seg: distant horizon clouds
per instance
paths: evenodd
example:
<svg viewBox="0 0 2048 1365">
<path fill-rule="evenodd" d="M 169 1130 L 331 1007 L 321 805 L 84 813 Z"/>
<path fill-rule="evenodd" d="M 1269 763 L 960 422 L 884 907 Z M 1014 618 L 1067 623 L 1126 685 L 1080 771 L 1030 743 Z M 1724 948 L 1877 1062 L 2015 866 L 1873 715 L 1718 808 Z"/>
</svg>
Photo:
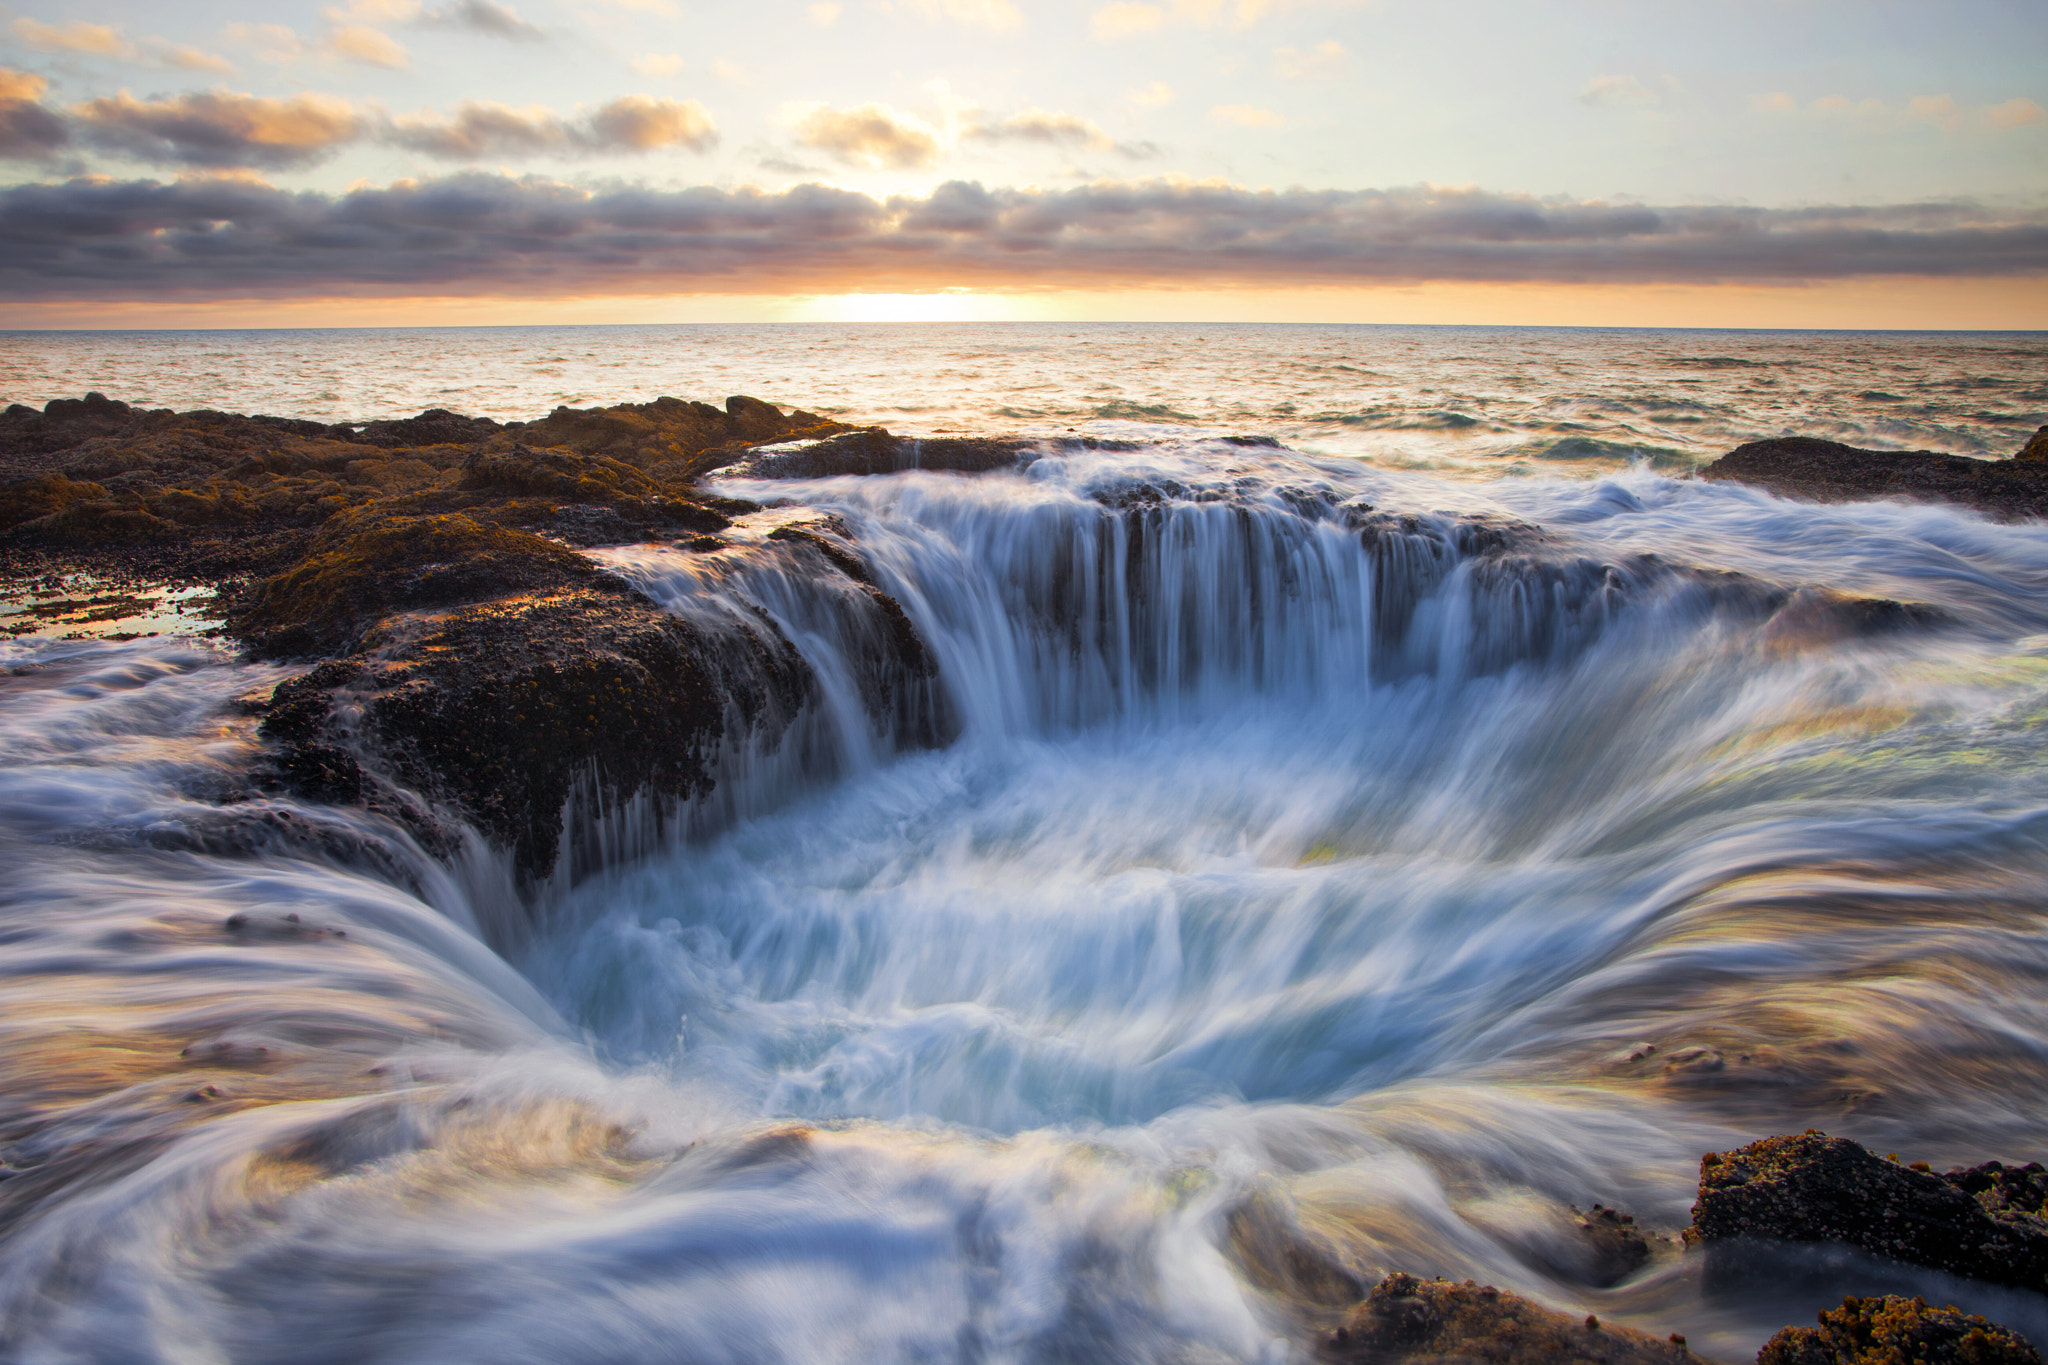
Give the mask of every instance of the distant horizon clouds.
<svg viewBox="0 0 2048 1365">
<path fill-rule="evenodd" d="M 768 0 L 756 11 L 703 10 L 667 0 L 211 0 L 18 0 L 0 23 L 0 238 L 12 297 L 93 301 L 246 288 L 270 294 L 504 291 L 506 298 L 748 287 L 865 290 L 1260 287 L 1276 279 L 1366 285 L 1433 280 L 1596 288 L 1627 280 L 1783 288 L 1839 279 L 2011 280 L 2015 312 L 2048 302 L 2048 29 L 2003 0 L 1967 0 L 1946 23 L 1900 0 L 1730 0 L 1711 16 L 1671 3 L 1352 0 Z"/>
</svg>

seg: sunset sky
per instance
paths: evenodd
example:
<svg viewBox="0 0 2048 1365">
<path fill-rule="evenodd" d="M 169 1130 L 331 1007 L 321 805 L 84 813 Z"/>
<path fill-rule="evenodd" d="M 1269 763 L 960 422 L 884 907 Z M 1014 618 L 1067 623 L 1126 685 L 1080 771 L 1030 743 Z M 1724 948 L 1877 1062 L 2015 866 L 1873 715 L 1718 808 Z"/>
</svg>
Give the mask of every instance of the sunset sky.
<svg viewBox="0 0 2048 1365">
<path fill-rule="evenodd" d="M 2039 0 L 1552 0 L 758 0 L 272 0 L 48 0 L 0 8 L 0 327 L 790 319 L 795 318 L 1121 318 L 1709 325 L 2043 327 L 2048 321 L 2048 5 Z"/>
</svg>

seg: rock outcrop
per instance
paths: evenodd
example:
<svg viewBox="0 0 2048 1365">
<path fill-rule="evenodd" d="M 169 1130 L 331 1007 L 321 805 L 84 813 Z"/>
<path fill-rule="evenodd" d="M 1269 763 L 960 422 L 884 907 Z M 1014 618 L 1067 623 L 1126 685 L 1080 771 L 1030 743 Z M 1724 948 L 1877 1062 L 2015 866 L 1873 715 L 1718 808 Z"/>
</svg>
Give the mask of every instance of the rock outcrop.
<svg viewBox="0 0 2048 1365">
<path fill-rule="evenodd" d="M 1757 1365 L 2040 1365 L 2041 1355 L 2030 1343 L 2007 1328 L 1951 1308 L 1930 1308 L 1923 1298 L 1886 1297 L 1846 1298 L 1840 1307 L 1820 1313 L 1818 1327 L 1787 1327 L 1776 1334 L 1759 1352 Z"/>
<path fill-rule="evenodd" d="M 1676 1334 L 1664 1340 L 1593 1316 L 1575 1318 L 1490 1286 L 1434 1280 L 1398 1273 L 1388 1276 L 1318 1345 L 1321 1359 L 1358 1365 L 1392 1365 L 1396 1362 L 1485 1362 L 1489 1365 L 1552 1365 L 1556 1362 L 1589 1362 L 1595 1365 L 1671 1365 L 1701 1361 Z"/>
<path fill-rule="evenodd" d="M 86 571 L 105 579 L 214 580 L 228 606 L 224 630 L 261 656 L 319 664 L 249 705 L 271 747 L 258 780 L 321 802 L 368 804 L 404 821 L 431 845 L 447 833 L 438 811 L 459 816 L 509 850 L 523 879 L 546 879 L 558 866 L 565 801 L 583 784 L 605 805 L 650 796 L 670 805 L 707 792 L 720 754 L 742 738 L 770 746 L 816 692 L 816 678 L 771 621 L 738 613 L 683 620 L 639 594 L 576 547 L 677 539 L 706 548 L 750 505 L 701 493 L 694 481 L 765 444 L 828 440 L 849 427 L 740 396 L 719 407 L 670 399 L 589 410 L 560 408 L 537 422 L 503 424 L 436 409 L 402 420 L 336 425 L 219 413 L 148 411 L 96 396 L 0 413 L 0 545 L 23 573 Z M 861 680 L 875 724 L 908 744 L 937 741 L 943 730 L 931 707 L 932 658 L 900 606 L 877 586 L 842 527 L 783 528 L 776 536 L 837 584 L 873 657 Z M 887 432 L 852 433 L 874 449 L 895 448 Z"/>
<path fill-rule="evenodd" d="M 2006 520 L 2048 516 L 2048 439 L 2039 434 L 2012 460 L 1984 460 L 1926 451 L 1871 451 L 1817 438 L 1789 437 L 1756 441 L 1737 447 L 1702 471 L 1702 478 L 1747 483 L 1787 496 L 1820 501 L 1849 501 L 1896 497 L 1957 503 Z"/>
<path fill-rule="evenodd" d="M 1879 1157 L 1854 1142 L 1810 1130 L 1804 1134 L 1769 1138 L 1729 1153 L 1709 1153 L 1702 1159 L 1700 1188 L 1686 1240 L 1694 1245 L 1745 1237 L 1785 1241 L 1842 1243 L 1877 1255 L 1992 1283 L 2043 1292 L 2048 1287 L 2048 1177 L 2038 1163 L 2012 1170 L 1997 1162 L 1935 1174 L 1923 1162 L 1909 1166 Z"/>
</svg>

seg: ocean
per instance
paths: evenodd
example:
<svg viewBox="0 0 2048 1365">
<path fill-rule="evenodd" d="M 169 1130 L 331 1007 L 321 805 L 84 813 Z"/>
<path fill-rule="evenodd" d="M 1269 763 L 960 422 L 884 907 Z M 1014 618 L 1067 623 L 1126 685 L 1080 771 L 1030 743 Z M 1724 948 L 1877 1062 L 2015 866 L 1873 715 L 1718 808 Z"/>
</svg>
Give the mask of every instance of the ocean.
<svg viewBox="0 0 2048 1365">
<path fill-rule="evenodd" d="M 1285 1252 L 1305 1245 L 1364 1284 L 1391 1270 L 1483 1281 L 1736 1359 L 1849 1292 L 1922 1292 L 2048 1340 L 2044 1300 L 1826 1247 L 1759 1252 L 1735 1269 L 1679 1247 L 1704 1153 L 1811 1126 L 1940 1167 L 2048 1153 L 2048 529 L 1902 501 L 1812 505 L 1689 475 L 1739 442 L 1782 433 L 1999 457 L 2048 420 L 2048 336 L 1030 324 L 0 335 L 0 394 L 34 404 L 91 390 L 150 405 L 359 420 L 440 407 L 510 420 L 556 406 L 742 393 L 911 434 L 1018 433 L 1045 443 L 1019 470 L 713 483 L 765 506 L 718 556 L 649 544 L 590 551 L 671 611 L 771 618 L 822 680 L 814 709 L 780 746 L 724 754 L 718 790 L 660 835 L 645 811 L 578 816 L 580 874 L 525 893 L 481 836 L 435 852 L 373 813 L 273 796 L 222 804 L 258 742 L 235 700 L 293 673 L 193 633 L 120 641 L 28 633 L 0 647 L 0 1355 L 26 1361 L 1289 1362 L 1334 1309 Z M 837 516 L 930 648 L 951 743 L 900 747 L 872 712 L 832 605 L 765 531 L 801 510 Z M 1602 1285 L 1573 1219 L 1600 1202 L 1655 1235 L 1646 1266 Z"/>
</svg>

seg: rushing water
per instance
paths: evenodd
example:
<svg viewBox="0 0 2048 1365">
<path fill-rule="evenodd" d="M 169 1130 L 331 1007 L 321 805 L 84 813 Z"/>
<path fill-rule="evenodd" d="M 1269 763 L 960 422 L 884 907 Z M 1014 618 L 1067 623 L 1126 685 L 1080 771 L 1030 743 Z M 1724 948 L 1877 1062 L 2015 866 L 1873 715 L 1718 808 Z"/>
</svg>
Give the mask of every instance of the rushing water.
<svg viewBox="0 0 2048 1365">
<path fill-rule="evenodd" d="M 1019 471 L 724 485 L 770 503 L 714 555 L 641 545 L 596 553 L 680 613 L 768 612 L 820 677 L 815 710 L 778 748 L 730 753 L 712 811 L 657 845 L 624 812 L 575 822 L 612 854 L 601 870 L 525 903 L 482 843 L 438 862 L 362 811 L 222 798 L 254 741 L 232 700 L 285 675 L 195 640 L 14 642 L 0 684 L 0 1162 L 0 1344 L 34 1361 L 1284 1361 L 1328 1305 L 1284 1253 L 1305 1244 L 1366 1281 L 1389 1268 L 1483 1280 L 1665 1332 L 1729 1360 L 1843 1292 L 1902 1287 L 1966 1304 L 2048 1341 L 2042 1300 L 1813 1250 L 1732 1285 L 1671 1245 L 1621 1286 L 1593 1288 L 1569 1210 L 1605 1202 L 1668 1234 L 1685 1225 L 1701 1152 L 1812 1125 L 1936 1162 L 2048 1155 L 2048 532 L 1936 506 L 1811 506 L 1614 462 L 1588 477 L 1443 478 L 1403 464 L 1219 443 L 1184 422 L 1121 426 L 1133 450 L 1054 449 Z M 858 632 L 815 560 L 768 528 L 833 515 L 932 648 L 937 749 L 903 743 L 904 720 L 870 705 Z M 1841 364 L 1892 364 L 1886 338 Z"/>
</svg>

